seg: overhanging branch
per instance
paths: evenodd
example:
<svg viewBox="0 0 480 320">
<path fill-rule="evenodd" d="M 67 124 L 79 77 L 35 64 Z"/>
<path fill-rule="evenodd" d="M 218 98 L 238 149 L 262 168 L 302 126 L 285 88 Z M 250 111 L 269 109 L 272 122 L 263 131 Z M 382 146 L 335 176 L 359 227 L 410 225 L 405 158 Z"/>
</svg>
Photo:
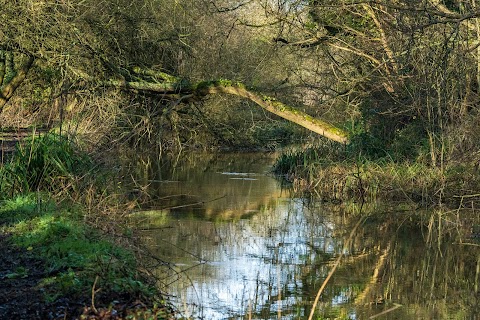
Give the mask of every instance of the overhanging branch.
<svg viewBox="0 0 480 320">
<path fill-rule="evenodd" d="M 153 92 L 167 95 L 172 94 L 179 94 L 200 100 L 207 95 L 216 94 L 230 94 L 243 97 L 252 101 L 264 109 L 274 114 L 334 141 L 341 143 L 348 143 L 348 135 L 345 131 L 322 120 L 313 117 L 291 106 L 282 103 L 273 98 L 258 93 L 251 89 L 247 89 L 243 84 L 227 80 L 206 81 L 193 84 L 183 81 L 176 81 L 172 82 L 166 81 L 160 82 L 140 81 L 110 80 L 102 83 L 106 85 L 128 90 L 145 91 Z M 172 77 L 171 79 L 179 80 L 176 78 Z M 167 78 L 164 74 L 162 78 Z"/>
</svg>

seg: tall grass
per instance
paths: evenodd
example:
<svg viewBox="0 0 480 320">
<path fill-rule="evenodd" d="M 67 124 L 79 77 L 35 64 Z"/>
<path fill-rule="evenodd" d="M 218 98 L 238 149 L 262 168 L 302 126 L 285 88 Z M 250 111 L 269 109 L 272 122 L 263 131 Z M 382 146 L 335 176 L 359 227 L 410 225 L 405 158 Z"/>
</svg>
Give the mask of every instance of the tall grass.
<svg viewBox="0 0 480 320">
<path fill-rule="evenodd" d="M 93 162 L 86 154 L 81 152 L 77 147 L 74 142 L 62 136 L 55 134 L 49 133 L 41 136 L 33 136 L 17 143 L 15 151 L 13 156 L 7 164 L 0 168 L 0 193 L 4 196 L 8 196 L 12 197 L 18 194 L 40 191 L 45 191 L 55 194 L 68 190 L 76 190 L 76 181 L 91 171 L 94 166 Z"/>
<path fill-rule="evenodd" d="M 430 165 L 424 162 L 407 160 L 397 161 L 387 158 L 372 160 L 353 155 L 347 150 L 336 149 L 330 150 L 324 146 L 319 146 L 284 153 L 278 158 L 274 166 L 274 172 L 282 175 L 288 180 L 292 182 L 295 190 L 309 192 L 328 200 L 351 200 L 374 201 L 378 200 L 401 201 L 406 201 L 416 205 L 426 206 L 444 204 L 454 207 L 461 205 L 466 206 L 465 198 L 471 206 L 480 204 L 480 178 L 475 167 L 471 166 L 452 163 L 443 168 Z"/>
</svg>

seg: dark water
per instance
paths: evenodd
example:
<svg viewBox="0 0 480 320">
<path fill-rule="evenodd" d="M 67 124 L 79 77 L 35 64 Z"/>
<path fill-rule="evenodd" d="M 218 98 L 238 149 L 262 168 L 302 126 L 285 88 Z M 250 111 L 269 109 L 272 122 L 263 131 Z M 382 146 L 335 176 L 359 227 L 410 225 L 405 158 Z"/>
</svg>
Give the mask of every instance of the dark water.
<svg viewBox="0 0 480 320">
<path fill-rule="evenodd" d="M 138 161 L 135 166 L 136 185 L 148 185 L 151 209 L 137 212 L 131 220 L 141 232 L 149 248 L 158 258 L 169 263 L 155 267 L 161 289 L 173 295 L 172 300 L 185 318 L 200 319 L 308 319 L 315 296 L 341 252 L 343 258 L 317 304 L 314 319 L 480 319 L 480 246 L 478 241 L 470 237 L 468 221 L 479 214 L 468 212 L 441 213 L 406 210 L 397 205 L 393 208 L 378 205 L 330 204 L 292 196 L 269 171 L 274 156 L 251 154 L 210 155 L 185 156 L 166 162 L 145 158 Z M 368 216 L 354 233 L 346 247 L 347 240 L 354 226 L 362 216 Z"/>
</svg>

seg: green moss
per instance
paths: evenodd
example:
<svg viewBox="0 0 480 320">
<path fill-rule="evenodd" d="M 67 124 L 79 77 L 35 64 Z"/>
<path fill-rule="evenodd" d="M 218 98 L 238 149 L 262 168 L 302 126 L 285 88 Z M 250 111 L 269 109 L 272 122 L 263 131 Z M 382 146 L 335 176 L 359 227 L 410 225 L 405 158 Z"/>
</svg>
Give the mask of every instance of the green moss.
<svg viewBox="0 0 480 320">
<path fill-rule="evenodd" d="M 221 79 L 217 81 L 215 81 L 216 85 L 222 86 L 225 87 L 235 87 L 243 89 L 246 89 L 246 87 L 243 83 L 226 79 Z"/>
<path fill-rule="evenodd" d="M 217 81 L 215 81 L 215 84 L 226 87 L 234 86 L 234 82 L 230 80 L 224 79 L 220 79 Z"/>
<path fill-rule="evenodd" d="M 344 137 L 348 137 L 348 134 L 343 130 L 319 119 L 313 117 L 293 107 L 284 104 L 275 100 L 275 99 L 265 96 L 263 96 L 263 100 L 267 102 L 277 110 L 283 112 L 287 112 L 292 114 L 296 116 L 302 116 L 304 120 L 324 128 L 325 130 L 340 136 Z"/>
<path fill-rule="evenodd" d="M 276 108 L 280 107 L 280 105 L 284 105 L 283 104 L 279 102 L 275 102 L 278 101 L 274 98 L 269 96 L 263 95 L 262 96 L 262 100 L 269 103 Z"/>
</svg>

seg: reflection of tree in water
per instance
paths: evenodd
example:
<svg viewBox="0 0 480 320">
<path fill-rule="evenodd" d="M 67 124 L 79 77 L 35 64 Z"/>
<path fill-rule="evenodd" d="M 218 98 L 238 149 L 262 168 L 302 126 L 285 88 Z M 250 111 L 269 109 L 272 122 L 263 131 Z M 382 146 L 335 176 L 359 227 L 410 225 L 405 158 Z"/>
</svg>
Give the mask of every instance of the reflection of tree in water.
<svg viewBox="0 0 480 320">
<path fill-rule="evenodd" d="M 137 160 L 134 166 L 130 166 L 129 172 L 123 174 L 133 180 L 129 184 L 133 190 L 137 191 L 134 195 L 142 208 L 170 209 L 174 214 L 214 220 L 247 218 L 259 211 L 265 210 L 275 205 L 273 199 L 280 197 L 282 192 L 278 187 L 276 181 L 266 177 L 274 158 L 272 154 L 222 154 L 200 153 L 160 157 L 150 154 L 140 154 L 135 156 Z"/>
<path fill-rule="evenodd" d="M 322 317 L 355 315 L 360 319 L 388 314 L 395 319 L 422 319 L 456 317 L 473 317 L 478 316 L 479 295 L 478 291 L 480 267 L 479 245 L 461 245 L 457 237 L 460 232 L 438 234 L 438 230 L 428 229 L 418 212 L 407 212 L 399 213 L 394 210 L 390 213 L 383 213 L 371 217 L 356 233 L 350 249 L 322 295 L 321 301 L 317 307 L 316 315 Z M 274 318 L 274 309 L 282 303 L 282 315 L 308 315 L 312 304 L 313 298 L 332 267 L 332 260 L 342 251 L 342 243 L 359 216 L 341 215 L 329 216 L 330 221 L 335 227 L 332 234 L 335 239 L 333 251 L 312 242 L 307 242 L 310 251 L 303 264 L 294 270 L 294 276 L 281 284 L 282 302 L 278 298 L 278 290 L 274 291 L 258 314 L 262 318 Z M 427 240 L 433 238 L 440 239 L 441 243 L 429 243 Z M 268 287 L 275 287 L 274 278 Z"/>
<path fill-rule="evenodd" d="M 357 232 L 351 253 L 344 261 L 329 285 L 339 288 L 328 292 L 335 294 L 342 292 L 354 292 L 351 300 L 356 305 L 357 315 L 371 316 L 386 310 L 392 310 L 392 316 L 399 319 L 435 319 L 459 316 L 460 318 L 478 315 L 477 307 L 479 303 L 478 284 L 480 259 L 479 246 L 461 245 L 458 237 L 463 235 L 456 229 L 452 229 L 448 232 L 430 228 L 422 222 L 422 216 L 418 212 L 400 213 L 392 212 L 374 216 Z M 332 295 L 325 294 L 322 301 L 332 301 Z M 354 290 L 347 290 L 352 287 L 352 282 L 360 284 Z M 354 221 L 344 224 L 347 230 Z M 427 213 L 433 217 L 437 216 L 437 213 Z M 426 241 L 435 237 L 436 242 Z"/>
<path fill-rule="evenodd" d="M 399 227 L 395 239 L 391 240 L 391 253 L 386 265 L 383 283 L 389 285 L 384 287 L 384 298 L 399 299 L 398 303 L 406 306 L 401 312 L 410 317 L 438 319 L 442 318 L 475 318 L 478 314 L 478 306 L 480 302 L 478 287 L 480 247 L 459 244 L 464 235 L 457 227 L 446 229 L 422 227 L 421 221 L 414 220 Z M 435 221 L 435 226 L 440 226 L 442 217 L 432 211 L 428 220 Z M 412 219 L 420 220 L 422 218 L 418 215 L 412 215 Z M 395 229 L 398 225 L 392 224 Z"/>
<path fill-rule="evenodd" d="M 221 174 L 226 167 L 231 172 L 255 172 L 251 158 L 244 167 L 237 158 L 235 165 L 229 158 L 208 158 L 204 160 L 195 159 L 195 171 L 178 167 L 174 176 L 167 177 L 173 181 L 189 181 L 182 187 L 175 183 L 153 182 L 148 189 L 159 198 L 173 195 L 176 199 L 168 205 L 203 202 L 196 206 L 166 210 L 150 224 L 166 230 L 152 230 L 148 235 L 152 240 L 152 250 L 159 256 L 168 256 L 176 259 L 177 269 L 170 273 L 163 271 L 168 282 L 183 281 L 183 287 L 195 287 L 198 302 L 213 296 L 224 297 L 222 309 L 228 314 L 265 319 L 282 317 L 306 318 L 311 309 L 315 295 L 332 268 L 335 260 L 342 251 L 344 256 L 322 295 L 316 310 L 316 317 L 356 318 L 363 319 L 388 311 L 387 318 L 408 319 L 458 317 L 474 315 L 479 301 L 478 286 L 480 258 L 478 246 L 459 244 L 466 231 L 458 226 L 479 224 L 450 218 L 443 214 L 394 209 L 387 211 L 376 205 L 359 209 L 348 204 L 336 205 L 309 201 L 302 198 L 278 200 L 283 196 L 277 185 L 256 181 L 232 180 Z M 354 233 L 349 250 L 342 250 L 353 227 L 362 215 L 368 215 L 368 220 Z M 224 193 L 230 194 L 228 201 L 209 203 L 205 200 Z M 245 268 L 244 274 L 229 274 L 224 268 Z M 232 301 L 241 307 L 228 306 L 224 294 L 232 294 Z M 264 192 L 256 195 L 251 191 L 254 183 Z M 149 172 L 145 181 L 159 179 Z M 197 275 L 191 276 L 191 267 Z"/>
</svg>

